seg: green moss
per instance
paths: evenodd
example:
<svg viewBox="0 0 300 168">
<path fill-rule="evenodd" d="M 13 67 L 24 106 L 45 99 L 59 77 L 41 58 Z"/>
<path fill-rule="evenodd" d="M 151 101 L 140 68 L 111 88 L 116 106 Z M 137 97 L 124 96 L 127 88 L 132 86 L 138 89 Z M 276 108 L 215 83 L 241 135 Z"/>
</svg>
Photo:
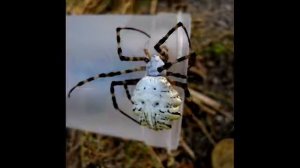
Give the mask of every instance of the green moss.
<svg viewBox="0 0 300 168">
<path fill-rule="evenodd" d="M 223 43 L 219 42 L 214 42 L 216 43 L 213 43 L 206 48 L 205 48 L 203 52 L 207 54 L 212 54 L 217 56 L 221 56 L 229 53 L 230 51 L 230 49 L 226 47 Z"/>
</svg>

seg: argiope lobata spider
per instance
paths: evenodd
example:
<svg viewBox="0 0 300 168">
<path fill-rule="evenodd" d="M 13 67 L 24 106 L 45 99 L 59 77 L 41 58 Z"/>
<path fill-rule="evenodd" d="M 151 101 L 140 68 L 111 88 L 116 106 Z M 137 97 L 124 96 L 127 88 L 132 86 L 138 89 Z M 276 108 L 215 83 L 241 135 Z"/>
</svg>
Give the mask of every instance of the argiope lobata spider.
<svg viewBox="0 0 300 168">
<path fill-rule="evenodd" d="M 150 35 L 143 31 L 132 27 L 116 28 L 118 49 L 118 54 L 121 61 L 145 61 L 146 66 L 137 67 L 137 68 L 114 72 L 97 74 L 97 76 L 91 77 L 83 81 L 81 81 L 69 91 L 68 96 L 69 98 L 72 91 L 76 88 L 99 78 L 110 77 L 140 71 L 146 71 L 146 75 L 142 78 L 138 79 L 132 79 L 121 81 L 112 81 L 110 89 L 114 108 L 133 121 L 154 130 L 158 130 L 171 129 L 171 122 L 180 118 L 181 114 L 179 111 L 182 101 L 177 91 L 173 88 L 172 84 L 183 89 L 186 97 L 186 102 L 190 102 L 190 94 L 186 83 L 184 83 L 177 81 L 170 81 L 167 76 L 171 76 L 179 78 L 187 79 L 186 76 L 178 73 L 168 72 L 168 69 L 174 64 L 196 56 L 195 52 L 190 51 L 190 54 L 182 56 L 173 62 L 168 62 L 168 49 L 164 44 L 168 37 L 180 27 L 184 30 L 188 40 L 190 50 L 192 49 L 190 39 L 184 25 L 179 21 L 172 29 L 168 31 L 166 35 L 158 41 L 154 48 L 160 55 L 151 55 L 147 49 L 144 49 L 145 57 L 130 57 L 122 55 L 122 49 L 120 45 L 121 40 L 120 35 L 120 30 L 131 30 L 139 32 L 151 39 Z M 127 98 L 132 102 L 132 112 L 139 118 L 137 120 L 127 114 L 122 110 L 118 106 L 114 92 L 114 87 L 119 85 L 123 86 L 126 92 Z M 132 98 L 128 90 L 128 85 L 136 85 Z"/>
</svg>

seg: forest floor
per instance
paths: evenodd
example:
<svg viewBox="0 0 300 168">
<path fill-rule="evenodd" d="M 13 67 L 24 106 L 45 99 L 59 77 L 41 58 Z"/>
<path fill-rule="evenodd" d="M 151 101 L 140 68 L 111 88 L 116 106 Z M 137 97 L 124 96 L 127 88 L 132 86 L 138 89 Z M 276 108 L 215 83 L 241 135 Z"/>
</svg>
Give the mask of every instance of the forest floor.
<svg viewBox="0 0 300 168">
<path fill-rule="evenodd" d="M 234 121 L 233 102 L 234 94 L 233 71 L 234 49 L 234 13 L 233 0 L 218 1 L 214 0 L 199 1 L 195 0 L 182 0 L 178 1 L 168 0 L 156 1 L 158 0 L 142 0 L 144 1 L 130 0 L 66 0 L 66 10 L 68 15 L 99 14 L 155 14 L 159 12 L 176 12 L 180 10 L 190 13 L 192 17 L 192 27 L 191 40 L 193 48 L 197 55 L 196 60 L 188 73 L 188 82 L 194 104 L 193 106 L 185 106 L 182 124 L 182 132 L 180 144 L 178 149 L 169 153 L 164 149 L 151 147 L 146 145 L 142 142 L 121 139 L 73 129 L 67 128 L 66 143 L 66 159 L 67 163 L 66 167 L 70 168 L 123 167 L 175 167 L 181 168 L 185 167 L 190 168 L 196 167 L 201 168 L 233 168 L 233 143 Z"/>
</svg>

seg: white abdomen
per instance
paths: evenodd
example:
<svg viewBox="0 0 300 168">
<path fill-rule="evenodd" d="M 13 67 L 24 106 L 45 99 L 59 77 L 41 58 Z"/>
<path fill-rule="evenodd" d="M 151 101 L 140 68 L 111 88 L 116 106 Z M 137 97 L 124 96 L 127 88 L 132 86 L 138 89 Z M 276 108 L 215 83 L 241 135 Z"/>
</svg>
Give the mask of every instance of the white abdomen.
<svg viewBox="0 0 300 168">
<path fill-rule="evenodd" d="M 154 76 L 146 76 L 140 80 L 137 84 L 132 96 L 133 106 L 133 111 L 139 118 L 140 123 L 145 126 L 151 129 L 157 130 L 170 129 L 171 127 L 171 121 L 179 119 L 182 116 L 179 112 L 182 101 L 178 93 L 167 80 L 166 77 L 160 76 L 152 77 Z"/>
</svg>

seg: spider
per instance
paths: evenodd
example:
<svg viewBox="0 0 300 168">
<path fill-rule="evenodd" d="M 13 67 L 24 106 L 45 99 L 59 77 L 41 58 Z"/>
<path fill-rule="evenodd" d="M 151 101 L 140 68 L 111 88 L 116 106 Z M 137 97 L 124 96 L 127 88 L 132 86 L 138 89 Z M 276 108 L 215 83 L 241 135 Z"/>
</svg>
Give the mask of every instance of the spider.
<svg viewBox="0 0 300 168">
<path fill-rule="evenodd" d="M 190 39 L 185 26 L 179 21 L 175 26 L 168 31 L 166 35 L 157 42 L 154 48 L 159 54 L 150 54 L 148 50 L 144 49 L 145 56 L 141 57 L 134 57 L 124 56 L 122 53 L 120 33 L 121 30 L 127 30 L 136 31 L 150 38 L 152 36 L 141 30 L 130 27 L 120 27 L 116 28 L 117 42 L 117 51 L 121 61 L 144 61 L 147 66 L 142 66 L 132 69 L 106 73 L 101 73 L 96 76 L 92 77 L 80 82 L 69 91 L 68 96 L 69 98 L 72 91 L 76 88 L 99 78 L 110 77 L 140 71 L 146 71 L 145 77 L 138 79 L 132 79 L 121 81 L 111 81 L 110 91 L 112 96 L 112 100 L 114 108 L 137 124 L 148 127 L 148 128 L 156 131 L 161 130 L 167 130 L 172 128 L 171 122 L 180 118 L 181 114 L 179 111 L 182 100 L 178 93 L 172 85 L 182 88 L 186 97 L 185 101 L 189 101 L 191 100 L 189 91 L 186 83 L 175 81 L 171 81 L 167 76 L 171 76 L 179 78 L 187 79 L 187 76 L 179 73 L 168 72 L 168 69 L 175 64 L 190 58 L 193 59 L 197 56 L 192 50 Z M 188 40 L 190 51 L 189 55 L 182 56 L 173 62 L 168 62 L 168 48 L 164 44 L 170 35 L 180 27 L 183 28 Z M 116 100 L 114 87 L 119 85 L 124 87 L 127 97 L 132 102 L 132 111 L 138 117 L 138 121 L 120 109 Z M 131 96 L 128 90 L 128 85 L 136 85 L 136 86 L 133 92 L 133 96 Z"/>
</svg>

